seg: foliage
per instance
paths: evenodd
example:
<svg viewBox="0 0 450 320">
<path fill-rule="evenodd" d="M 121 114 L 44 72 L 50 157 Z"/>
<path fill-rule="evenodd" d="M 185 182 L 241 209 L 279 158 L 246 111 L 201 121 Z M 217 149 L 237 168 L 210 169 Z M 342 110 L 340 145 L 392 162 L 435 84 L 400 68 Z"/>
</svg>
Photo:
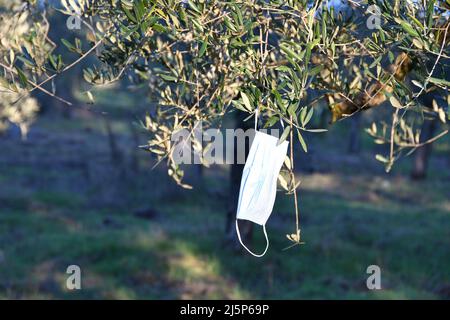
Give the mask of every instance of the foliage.
<svg viewBox="0 0 450 320">
<path fill-rule="evenodd" d="M 0 62 L 3 70 L 0 71 L 0 85 L 2 88 L 0 92 L 0 131 L 6 130 L 9 124 L 13 123 L 19 126 L 24 137 L 27 133 L 28 127 L 34 119 L 38 109 L 37 101 L 29 95 L 27 91 L 28 84 L 27 76 L 19 65 L 24 64 L 31 63 L 27 56 L 32 55 L 35 61 L 42 63 L 47 59 L 47 53 L 43 44 L 46 42 L 45 36 L 47 31 L 47 27 L 41 24 L 32 22 L 31 13 L 27 9 L 27 5 L 22 1 L 6 1 L 2 0 L 0 3 L 0 56 L 3 57 Z M 36 67 L 34 71 L 39 72 Z"/>
<path fill-rule="evenodd" d="M 85 71 L 85 79 L 95 85 L 102 85 L 118 79 L 126 72 L 135 83 L 147 85 L 151 96 L 158 102 L 158 107 L 146 117 L 145 126 L 152 134 L 149 150 L 170 161 L 169 173 L 181 182 L 182 172 L 171 159 L 172 146 L 170 135 L 181 128 L 192 130 L 200 119 L 207 125 L 221 119 L 226 112 L 238 109 L 252 114 L 259 108 L 267 128 L 283 121 L 296 134 L 303 149 L 307 152 L 307 145 L 302 136 L 303 131 L 323 131 L 310 129 L 314 109 L 322 100 L 326 100 L 333 115 L 332 121 L 342 120 L 362 110 L 377 106 L 386 101 L 390 101 L 391 115 L 384 124 L 373 124 L 368 131 L 378 143 L 390 144 L 389 155 L 376 155 L 389 169 L 405 150 L 413 150 L 428 141 L 420 141 L 420 125 L 423 121 L 438 118 L 445 123 L 448 103 L 446 71 L 448 66 L 448 4 L 444 1 L 407 2 L 356 1 L 349 4 L 329 5 L 327 1 L 175 1 L 124 0 L 120 1 L 79 1 L 78 6 L 85 16 L 96 19 L 87 35 L 89 40 L 96 39 L 103 44 L 99 56 L 104 66 L 90 68 Z M 369 31 L 366 23 L 371 14 L 367 7 L 374 4 L 379 6 L 382 16 L 381 27 Z M 419 97 L 431 92 L 444 99 L 435 99 L 432 105 L 424 105 Z M 80 41 L 70 45 L 65 41 L 67 48 L 82 53 Z"/>
</svg>

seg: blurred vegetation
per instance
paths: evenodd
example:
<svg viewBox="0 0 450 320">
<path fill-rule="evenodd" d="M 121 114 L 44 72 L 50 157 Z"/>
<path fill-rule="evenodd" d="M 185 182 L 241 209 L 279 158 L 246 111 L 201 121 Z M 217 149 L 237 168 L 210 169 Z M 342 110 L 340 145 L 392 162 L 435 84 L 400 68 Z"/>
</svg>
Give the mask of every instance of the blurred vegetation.
<svg viewBox="0 0 450 320">
<path fill-rule="evenodd" d="M 0 0 L 0 54 L 7 65 L 2 65 L 4 73 L 11 71 L 16 59 L 15 52 L 22 49 L 25 44 L 23 40 L 30 32 L 35 32 L 37 40 L 33 43 L 38 45 L 38 41 L 42 41 L 42 37 L 46 31 L 42 28 L 34 28 L 33 24 L 28 20 L 29 16 L 28 12 L 23 10 L 23 2 L 18 0 Z M 27 132 L 30 125 L 33 121 L 39 109 L 36 99 L 30 97 L 27 91 L 18 85 L 9 85 L 3 76 L 0 79 L 0 85 L 2 88 L 0 91 L 0 133 L 5 131 L 8 127 L 10 123 L 17 125 L 20 129 L 23 137 L 26 137 Z M 36 56 L 37 60 L 40 57 Z"/>
</svg>

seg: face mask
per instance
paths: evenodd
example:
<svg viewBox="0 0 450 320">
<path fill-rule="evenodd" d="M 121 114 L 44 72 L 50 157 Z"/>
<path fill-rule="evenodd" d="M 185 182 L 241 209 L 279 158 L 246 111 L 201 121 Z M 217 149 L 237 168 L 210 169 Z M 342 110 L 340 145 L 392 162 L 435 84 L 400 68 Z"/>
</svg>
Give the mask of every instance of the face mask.
<svg viewBox="0 0 450 320">
<path fill-rule="evenodd" d="M 249 154 L 242 175 L 236 221 L 236 229 L 239 240 L 242 246 L 255 257 L 261 257 L 265 255 L 269 246 L 269 242 L 266 230 L 265 225 L 272 211 L 276 196 L 277 186 L 277 179 L 286 155 L 288 146 L 287 140 L 277 146 L 279 139 L 273 136 L 257 131 L 249 152 Z M 266 248 L 262 254 L 255 254 L 243 244 L 240 233 L 238 223 L 238 219 L 251 221 L 262 226 L 266 241 Z"/>
</svg>

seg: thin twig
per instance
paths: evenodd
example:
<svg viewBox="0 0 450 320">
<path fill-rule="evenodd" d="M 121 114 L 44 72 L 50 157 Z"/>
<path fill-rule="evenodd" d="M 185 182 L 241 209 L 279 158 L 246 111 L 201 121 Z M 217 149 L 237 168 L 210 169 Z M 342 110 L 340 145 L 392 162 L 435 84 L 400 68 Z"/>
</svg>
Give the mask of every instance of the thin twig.
<svg viewBox="0 0 450 320">
<path fill-rule="evenodd" d="M 50 92 L 44 88 L 43 88 L 39 85 L 28 79 L 26 79 L 27 83 L 31 85 L 34 88 L 28 92 L 35 90 L 33 89 L 37 89 L 50 96 L 66 104 L 71 106 L 73 104 L 72 103 Z M 4 68 L 8 71 L 16 76 L 17 76 L 17 71 L 11 68 L 0 62 L 0 66 Z M 13 104 L 17 103 L 21 99 L 26 96 L 22 94 Z"/>
<path fill-rule="evenodd" d="M 294 152 L 293 135 L 293 131 L 291 128 L 290 135 L 290 167 L 291 183 L 294 189 L 293 191 L 294 197 L 295 212 L 296 220 L 296 227 L 297 243 L 300 243 L 300 214 L 298 206 L 297 187 L 294 170 Z M 291 124 L 293 122 L 292 115 L 290 116 L 290 120 Z"/>
<path fill-rule="evenodd" d="M 106 35 L 105 35 L 92 47 L 87 51 L 83 54 L 76 60 L 69 65 L 67 66 L 59 73 L 54 74 L 45 80 L 40 83 L 39 82 L 39 87 L 47 83 L 55 78 L 60 74 L 65 72 L 69 70 L 75 66 L 87 57 L 91 53 L 96 50 L 96 49 L 103 41 L 106 37 Z M 29 92 L 31 92 L 35 89 L 33 89 Z"/>
<path fill-rule="evenodd" d="M 389 166 L 393 166 L 392 165 L 394 161 L 393 159 L 394 157 L 394 143 L 395 129 L 397 124 L 398 118 L 398 114 L 400 109 L 396 108 L 395 112 L 393 115 L 392 123 L 391 127 L 390 138 L 390 151 L 389 162 Z"/>
</svg>

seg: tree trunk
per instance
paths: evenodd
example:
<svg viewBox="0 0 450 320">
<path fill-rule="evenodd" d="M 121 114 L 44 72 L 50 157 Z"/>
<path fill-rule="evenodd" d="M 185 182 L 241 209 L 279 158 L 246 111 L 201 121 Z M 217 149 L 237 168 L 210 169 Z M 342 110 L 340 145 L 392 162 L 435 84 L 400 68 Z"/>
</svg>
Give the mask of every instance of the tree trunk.
<svg viewBox="0 0 450 320">
<path fill-rule="evenodd" d="M 107 133 L 110 152 L 110 159 L 113 166 L 119 170 L 119 181 L 123 181 L 127 178 L 126 174 L 124 156 L 118 145 L 117 137 L 113 130 L 112 126 L 111 121 L 108 117 L 104 117 L 105 124 Z"/>
<path fill-rule="evenodd" d="M 237 164 L 236 157 L 238 153 L 237 150 L 237 144 L 235 140 L 233 153 L 234 155 L 234 163 L 231 168 L 230 173 L 230 186 L 228 200 L 228 207 L 225 231 L 226 231 L 226 243 L 231 246 L 236 250 L 240 248 L 240 245 L 238 241 L 235 227 L 235 223 L 240 187 L 240 185 L 244 164 Z M 253 224 L 249 221 L 240 221 L 239 226 L 242 239 L 246 244 L 250 244 L 252 240 L 253 228 Z M 243 120 L 249 115 L 245 113 L 237 110 L 235 112 L 235 128 L 242 128 L 244 131 L 252 128 L 252 122 Z M 246 143 L 245 158 L 247 158 L 249 149 L 249 143 L 247 140 Z"/>
<path fill-rule="evenodd" d="M 361 126 L 362 112 L 358 112 L 352 116 L 349 120 L 351 124 L 350 130 L 349 134 L 350 134 L 349 138 L 348 153 L 353 154 L 357 154 L 360 152 L 361 148 L 361 131 L 360 133 Z"/>
<path fill-rule="evenodd" d="M 429 159 L 432 149 L 432 144 L 426 144 L 425 146 L 418 148 L 415 152 L 413 167 L 411 174 L 412 179 L 417 180 L 422 180 L 426 178 Z M 425 141 L 430 139 L 433 137 L 437 124 L 437 120 L 430 121 L 426 121 L 423 126 L 421 134 L 421 141 Z"/>
<path fill-rule="evenodd" d="M 131 122 L 129 122 L 129 127 L 131 135 L 132 140 L 134 145 L 131 149 L 131 153 L 130 166 L 131 170 L 134 174 L 138 174 L 140 170 L 139 155 L 140 150 L 139 149 L 139 133 L 135 125 Z"/>
</svg>

